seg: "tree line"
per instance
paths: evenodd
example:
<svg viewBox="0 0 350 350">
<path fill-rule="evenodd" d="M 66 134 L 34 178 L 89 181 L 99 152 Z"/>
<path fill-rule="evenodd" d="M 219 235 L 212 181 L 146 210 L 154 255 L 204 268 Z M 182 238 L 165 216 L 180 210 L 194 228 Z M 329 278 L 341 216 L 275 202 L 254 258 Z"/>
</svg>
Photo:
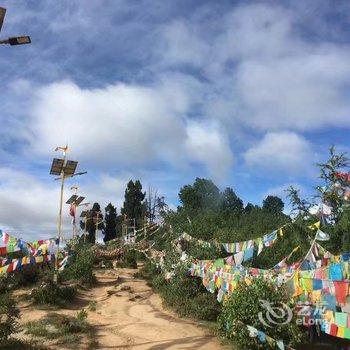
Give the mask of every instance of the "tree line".
<svg viewBox="0 0 350 350">
<path fill-rule="evenodd" d="M 253 219 L 260 211 L 267 215 L 274 215 L 285 218 L 283 213 L 284 203 L 278 196 L 267 196 L 264 200 L 261 207 L 249 203 L 245 205 L 232 188 L 228 187 L 222 192 L 210 179 L 196 178 L 193 184 L 183 186 L 179 192 L 179 205 L 176 211 L 170 210 L 165 202 L 164 196 L 160 196 L 156 190 L 149 186 L 147 191 L 144 191 L 141 182 L 130 180 L 127 184 L 124 195 L 124 201 L 119 213 L 116 206 L 110 203 L 105 207 L 103 213 L 99 203 L 94 203 L 92 209 L 88 211 L 86 218 L 80 222 L 80 226 L 88 235 L 87 241 L 94 244 L 96 230 L 102 230 L 105 242 L 122 236 L 122 226 L 131 226 L 137 229 L 142 228 L 144 224 L 154 222 L 161 217 L 173 225 L 180 231 L 185 230 L 190 231 L 186 224 L 191 224 L 194 228 L 201 222 L 208 228 L 203 231 L 204 237 L 207 230 L 210 226 L 213 232 L 221 227 L 216 220 L 211 220 L 215 227 L 207 224 L 207 219 L 216 215 L 225 226 L 230 225 L 232 220 L 237 221 L 241 216 L 250 215 Z"/>
</svg>

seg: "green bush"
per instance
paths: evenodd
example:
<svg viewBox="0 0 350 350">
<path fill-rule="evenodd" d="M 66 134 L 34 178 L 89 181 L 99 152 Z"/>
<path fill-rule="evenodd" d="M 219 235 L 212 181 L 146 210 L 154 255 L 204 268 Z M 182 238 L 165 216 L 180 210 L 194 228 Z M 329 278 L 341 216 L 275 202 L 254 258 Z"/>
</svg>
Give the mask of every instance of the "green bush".
<svg viewBox="0 0 350 350">
<path fill-rule="evenodd" d="M 6 293 L 1 295 L 0 302 L 0 343 L 5 342 L 12 333 L 18 331 L 18 325 L 17 320 L 19 317 L 19 310 L 16 305 L 15 301 L 12 299 L 8 293 Z"/>
<path fill-rule="evenodd" d="M 142 278 L 148 281 L 152 281 L 155 277 L 161 273 L 161 271 L 159 267 L 151 261 L 147 259 L 145 263 L 141 269 L 133 275 L 137 278 Z"/>
<path fill-rule="evenodd" d="M 137 267 L 137 252 L 133 250 L 125 250 L 121 259 L 117 264 L 118 267 L 127 268 L 131 268 L 136 269 Z"/>
<path fill-rule="evenodd" d="M 52 340 L 56 339 L 56 345 L 71 348 L 79 348 L 80 342 L 83 338 L 87 338 L 88 342 L 88 348 L 94 349 L 98 347 L 95 338 L 95 330 L 87 321 L 87 312 L 84 310 L 78 311 L 76 317 L 69 316 L 56 313 L 50 313 L 39 321 L 30 322 L 25 325 L 26 334 L 30 334 L 36 337 L 45 338 Z"/>
<path fill-rule="evenodd" d="M 217 302 L 215 294 L 211 294 L 203 287 L 201 279 L 194 278 L 186 275 L 186 269 L 183 267 L 175 271 L 175 276 L 170 281 L 166 281 L 163 275 L 158 275 L 153 279 L 152 284 L 154 288 L 161 296 L 166 306 L 170 307 L 181 316 L 194 318 L 211 321 L 215 321 L 220 313 L 221 305 Z"/>
<path fill-rule="evenodd" d="M 54 305 L 63 306 L 68 302 L 73 300 L 77 293 L 77 289 L 75 287 L 58 285 L 51 281 L 47 282 L 42 282 L 40 286 L 32 290 L 29 295 L 35 304 L 48 305 Z"/>
<path fill-rule="evenodd" d="M 296 323 L 295 316 L 288 324 L 283 324 L 284 319 L 271 325 L 271 327 L 266 327 L 259 319 L 259 314 L 266 315 L 267 310 L 261 305 L 261 300 L 265 300 L 271 303 L 271 305 L 281 307 L 282 303 L 292 308 L 294 306 L 289 304 L 290 300 L 285 291 L 284 287 L 277 287 L 261 278 L 257 278 L 249 285 L 243 281 L 239 283 L 237 288 L 228 298 L 223 305 L 222 311 L 218 319 L 218 328 L 220 333 L 225 337 L 232 340 L 235 346 L 240 349 L 248 349 L 252 350 L 263 349 L 267 349 L 265 344 L 260 343 L 254 338 L 250 338 L 246 325 L 252 326 L 259 330 L 264 332 L 271 337 L 277 340 L 282 340 L 286 343 L 294 346 L 300 343 L 303 339 L 303 333 Z"/>
<path fill-rule="evenodd" d="M 41 281 L 46 281 L 53 278 L 53 267 L 49 265 L 45 265 L 41 266 L 35 264 L 31 265 L 27 265 L 20 270 L 13 272 L 11 274 L 0 276 L 0 293 L 6 290 L 13 290 L 32 285 Z"/>
<path fill-rule="evenodd" d="M 74 246 L 74 250 L 71 252 L 72 254 L 67 267 L 62 271 L 61 275 L 64 280 L 71 280 L 69 279 L 77 280 L 84 284 L 91 285 L 95 283 L 95 277 L 93 273 L 94 261 L 94 255 L 91 249 L 91 246 L 87 244 L 79 244 Z"/>
</svg>

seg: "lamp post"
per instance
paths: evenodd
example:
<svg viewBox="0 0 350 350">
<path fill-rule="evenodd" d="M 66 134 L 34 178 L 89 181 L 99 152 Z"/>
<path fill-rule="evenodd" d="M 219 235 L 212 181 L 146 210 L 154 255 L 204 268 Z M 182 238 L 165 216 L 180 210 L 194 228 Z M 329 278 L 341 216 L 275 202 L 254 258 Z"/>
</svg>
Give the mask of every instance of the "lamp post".
<svg viewBox="0 0 350 350">
<path fill-rule="evenodd" d="M 102 214 L 102 212 L 101 211 L 97 211 L 96 214 L 96 218 L 93 218 L 93 220 L 95 223 L 95 244 L 97 244 L 97 237 L 98 225 L 103 222 L 103 219 L 99 220 L 100 214 Z"/>
<path fill-rule="evenodd" d="M 74 192 L 74 193 L 65 203 L 70 205 L 70 214 L 72 217 L 72 230 L 73 238 L 75 238 L 76 234 L 76 208 L 82 206 L 86 206 L 91 203 L 82 203 L 85 198 L 85 197 L 76 195 L 79 188 L 78 186 L 72 186 L 71 188 Z"/>
<path fill-rule="evenodd" d="M 75 173 L 77 166 L 78 162 L 76 161 L 67 160 L 66 155 L 68 149 L 67 145 L 64 147 L 58 147 L 54 150 L 59 152 L 59 150 L 63 151 L 63 159 L 54 158 L 52 162 L 50 173 L 52 175 L 60 176 L 54 180 L 61 180 L 60 195 L 59 210 L 57 230 L 58 232 L 58 238 L 56 254 L 55 265 L 54 282 L 57 283 L 58 273 L 58 263 L 59 249 L 61 237 L 62 219 L 63 195 L 64 187 L 64 183 L 66 178 L 73 177 L 85 174 L 88 172 Z"/>
<path fill-rule="evenodd" d="M 10 37 L 8 39 L 4 39 L 0 40 L 0 44 L 7 44 L 11 46 L 14 46 L 27 44 L 31 43 L 31 40 L 29 36 L 25 35 L 24 36 L 20 36 Z M 0 32 L 4 21 L 4 20 L 6 12 L 6 9 L 1 7 L 0 8 Z"/>
</svg>

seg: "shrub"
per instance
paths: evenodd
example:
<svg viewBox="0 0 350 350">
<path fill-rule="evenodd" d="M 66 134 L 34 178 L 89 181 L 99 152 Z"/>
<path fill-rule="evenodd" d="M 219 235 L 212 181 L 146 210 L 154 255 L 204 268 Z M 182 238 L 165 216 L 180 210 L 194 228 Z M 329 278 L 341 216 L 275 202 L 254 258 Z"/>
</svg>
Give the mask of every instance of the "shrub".
<svg viewBox="0 0 350 350">
<path fill-rule="evenodd" d="M 121 259 L 118 263 L 117 265 L 118 267 L 127 268 L 131 268 L 136 269 L 137 267 L 137 261 L 136 259 L 137 255 L 135 251 L 133 250 L 126 250 L 123 254 L 122 258 Z"/>
<path fill-rule="evenodd" d="M 0 302 L 0 343 L 6 341 L 10 335 L 18 330 L 18 322 L 15 320 L 19 318 L 19 310 L 16 305 L 15 301 L 12 299 L 8 293 L 6 293 L 1 295 Z"/>
<path fill-rule="evenodd" d="M 44 337 L 51 340 L 56 338 L 56 345 L 64 345 L 68 347 L 77 347 L 84 334 L 88 339 L 88 344 L 89 348 L 98 348 L 95 339 L 95 330 L 87 321 L 87 311 L 82 310 L 76 313 L 76 317 L 69 316 L 56 313 L 50 313 L 42 319 L 38 321 L 30 322 L 25 325 L 26 333 L 38 337 Z"/>
<path fill-rule="evenodd" d="M 51 281 L 47 282 L 42 282 L 40 286 L 32 290 L 29 295 L 35 304 L 57 305 L 60 306 L 64 305 L 68 301 L 72 301 L 77 293 L 77 288 L 70 286 L 61 286 Z"/>
<path fill-rule="evenodd" d="M 23 340 L 12 338 L 11 338 L 6 341 L 2 342 L 0 345 L 0 350 L 49 350 L 49 348 L 32 339 L 28 340 Z"/>
<path fill-rule="evenodd" d="M 68 265 L 61 274 L 62 278 L 66 280 L 72 279 L 80 281 L 81 283 L 91 285 L 95 283 L 95 277 L 93 273 L 94 261 L 94 255 L 91 249 L 91 246 L 87 244 L 79 244 L 75 245 L 75 249 L 72 253 L 72 256 L 68 263 Z"/>
<path fill-rule="evenodd" d="M 194 278 L 186 275 L 185 267 L 182 267 L 175 271 L 175 276 L 170 281 L 166 281 L 163 275 L 158 275 L 153 279 L 152 284 L 155 290 L 160 294 L 164 301 L 165 305 L 170 307 L 180 315 L 186 317 L 196 318 L 202 320 L 215 321 L 219 314 L 221 305 L 217 302 L 215 294 L 211 294 L 203 287 L 201 279 Z"/>
<path fill-rule="evenodd" d="M 146 260 L 145 264 L 144 265 L 139 271 L 134 274 L 134 277 L 138 278 L 142 278 L 148 281 L 152 281 L 155 277 L 161 273 L 161 271 L 159 267 L 157 267 L 157 265 L 149 260 Z"/>
<path fill-rule="evenodd" d="M 47 281 L 53 279 L 53 266 L 47 265 L 33 265 L 35 264 L 25 266 L 21 269 L 10 274 L 0 276 L 0 292 L 13 290 L 32 285 L 41 281 Z"/>
<path fill-rule="evenodd" d="M 259 319 L 259 313 L 266 315 L 267 310 L 261 305 L 261 300 L 265 300 L 271 303 L 271 305 L 280 307 L 282 303 L 291 307 L 289 303 L 290 300 L 285 291 L 284 287 L 277 287 L 261 278 L 257 278 L 249 285 L 243 280 L 238 284 L 237 288 L 224 302 L 221 314 L 218 319 L 218 324 L 219 332 L 225 337 L 231 339 L 236 346 L 240 349 L 248 349 L 253 350 L 260 349 L 264 349 L 264 345 L 260 343 L 254 338 L 250 338 L 246 325 L 252 326 L 259 330 L 264 332 L 271 337 L 277 340 L 281 340 L 293 346 L 301 342 L 303 338 L 303 334 L 300 328 L 296 324 L 294 316 L 290 323 L 282 324 L 285 319 L 272 325 L 273 327 L 266 327 Z"/>
<path fill-rule="evenodd" d="M 90 301 L 88 307 L 89 310 L 92 311 L 96 311 L 97 307 L 97 305 L 96 301 Z"/>
</svg>

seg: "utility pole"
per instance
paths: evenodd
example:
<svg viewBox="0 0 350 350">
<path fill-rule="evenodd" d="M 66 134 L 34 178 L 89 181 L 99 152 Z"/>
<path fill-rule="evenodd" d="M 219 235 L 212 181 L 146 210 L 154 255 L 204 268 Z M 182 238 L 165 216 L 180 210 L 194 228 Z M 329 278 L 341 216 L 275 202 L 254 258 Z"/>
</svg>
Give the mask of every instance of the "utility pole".
<svg viewBox="0 0 350 350">
<path fill-rule="evenodd" d="M 54 283 L 58 283 L 58 273 L 59 265 L 58 261 L 60 244 L 61 237 L 62 219 L 63 196 L 64 186 L 65 176 L 64 171 L 64 170 L 63 166 L 60 175 L 61 184 L 60 193 L 59 215 L 58 218 L 58 238 L 55 263 Z M 67 145 L 65 149 L 63 152 L 64 158 L 63 156 L 64 164 L 66 163 L 66 151 L 68 150 L 68 146 Z"/>
<path fill-rule="evenodd" d="M 103 222 L 103 218 L 100 222 L 99 219 L 100 214 L 102 214 L 101 210 L 100 212 L 99 210 L 97 213 L 96 211 L 96 216 L 95 231 L 95 244 L 97 244 L 97 237 L 98 225 Z"/>
<path fill-rule="evenodd" d="M 87 216 L 85 216 L 84 219 L 84 243 L 86 243 L 86 237 L 87 223 Z"/>
<path fill-rule="evenodd" d="M 76 161 L 67 160 L 66 155 L 68 148 L 68 144 L 64 147 L 56 147 L 55 151 L 63 150 L 63 159 L 54 158 L 52 162 L 50 173 L 52 175 L 60 176 L 54 180 L 61 180 L 60 193 L 59 211 L 57 228 L 58 238 L 57 247 L 55 261 L 54 282 L 57 283 L 58 277 L 58 269 L 59 267 L 58 262 L 60 243 L 62 235 L 62 218 L 63 196 L 65 179 L 71 177 L 82 175 L 88 172 L 75 173 L 77 166 L 78 162 Z"/>
</svg>

